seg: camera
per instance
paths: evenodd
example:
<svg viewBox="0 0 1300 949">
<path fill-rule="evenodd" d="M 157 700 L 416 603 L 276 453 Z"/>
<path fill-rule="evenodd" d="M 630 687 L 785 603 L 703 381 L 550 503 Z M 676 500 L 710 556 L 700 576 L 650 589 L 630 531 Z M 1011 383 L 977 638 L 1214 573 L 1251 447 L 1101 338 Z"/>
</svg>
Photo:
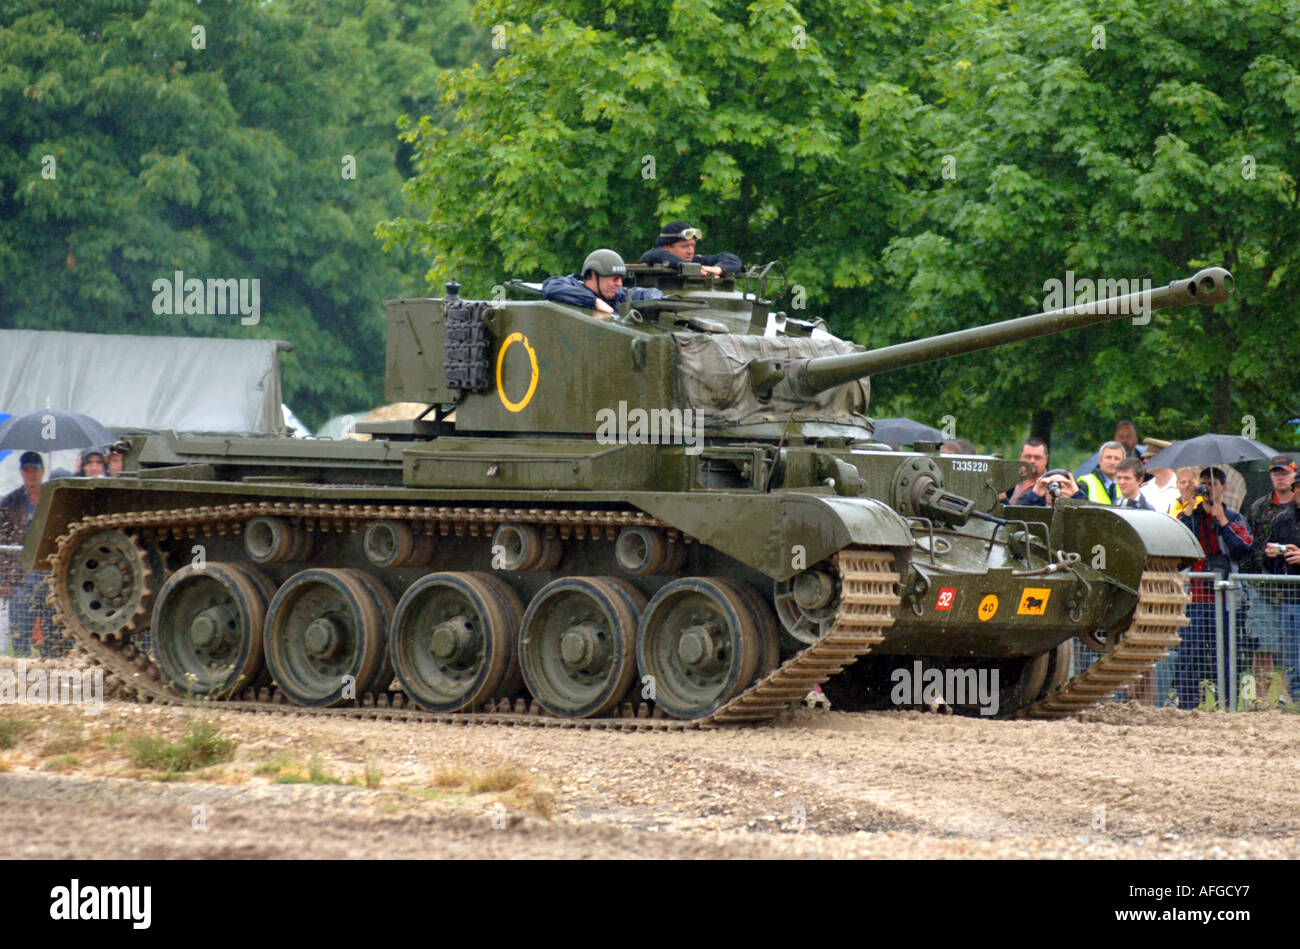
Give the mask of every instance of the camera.
<svg viewBox="0 0 1300 949">
<path fill-rule="evenodd" d="M 1281 556 L 1285 554 L 1286 546 L 1285 544 L 1280 544 L 1270 543 L 1266 545 L 1266 556 Z"/>
<path fill-rule="evenodd" d="M 1196 494 L 1199 497 L 1208 497 L 1210 492 L 1208 486 L 1202 485 L 1197 487 Z"/>
<path fill-rule="evenodd" d="M 1047 489 L 1048 491 L 1054 499 L 1059 498 L 1061 491 L 1061 482 L 1055 481 L 1047 483 Z"/>
</svg>

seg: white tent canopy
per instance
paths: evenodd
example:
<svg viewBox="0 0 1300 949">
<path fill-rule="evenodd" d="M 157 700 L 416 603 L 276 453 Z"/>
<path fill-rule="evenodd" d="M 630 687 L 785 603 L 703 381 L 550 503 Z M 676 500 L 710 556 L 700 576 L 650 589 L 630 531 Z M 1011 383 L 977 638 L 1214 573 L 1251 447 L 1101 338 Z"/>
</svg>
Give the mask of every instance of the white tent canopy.
<svg viewBox="0 0 1300 949">
<path fill-rule="evenodd" d="M 85 413 L 109 428 L 138 428 L 201 432 L 283 432 L 278 352 L 283 345 L 277 341 L 119 335 L 3 329 L 0 333 L 0 410 L 15 415 L 48 407 Z"/>
<path fill-rule="evenodd" d="M 179 432 L 280 433 L 287 431 L 281 398 L 278 352 L 286 345 L 274 340 L 249 340 L 97 334 L 50 331 L 0 330 L 0 412 L 15 415 L 49 407 L 87 414 L 108 428 L 174 430 Z M 0 491 L 7 491 L 20 483 L 17 451 L 0 458 Z M 78 451 L 60 451 L 46 454 L 47 476 L 57 466 L 75 470 Z"/>
</svg>

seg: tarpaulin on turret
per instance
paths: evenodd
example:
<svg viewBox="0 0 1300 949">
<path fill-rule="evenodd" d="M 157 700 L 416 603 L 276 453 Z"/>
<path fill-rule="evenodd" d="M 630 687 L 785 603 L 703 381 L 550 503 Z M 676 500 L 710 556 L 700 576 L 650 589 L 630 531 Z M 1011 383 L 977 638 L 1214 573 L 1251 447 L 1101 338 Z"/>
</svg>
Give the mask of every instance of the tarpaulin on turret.
<svg viewBox="0 0 1300 949">
<path fill-rule="evenodd" d="M 760 401 L 751 384 L 748 367 L 753 360 L 772 359 L 789 360 L 860 352 L 862 347 L 847 341 L 829 338 L 692 333 L 673 333 L 678 355 L 678 381 L 680 405 L 704 413 L 706 427 L 734 426 L 760 422 L 811 421 L 850 424 L 871 429 L 866 414 L 869 402 L 869 382 L 866 378 L 840 385 L 806 398 L 796 397 L 784 380 L 776 385 L 769 400 Z"/>
</svg>

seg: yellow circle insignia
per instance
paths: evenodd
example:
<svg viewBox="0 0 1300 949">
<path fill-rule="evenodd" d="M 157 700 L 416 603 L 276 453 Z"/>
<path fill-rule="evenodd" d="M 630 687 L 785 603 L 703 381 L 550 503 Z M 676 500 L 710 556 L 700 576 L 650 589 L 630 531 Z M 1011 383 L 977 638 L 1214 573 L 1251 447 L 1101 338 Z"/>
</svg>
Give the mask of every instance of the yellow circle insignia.
<svg viewBox="0 0 1300 949">
<path fill-rule="evenodd" d="M 981 621 L 986 621 L 990 619 L 998 612 L 999 602 L 997 595 L 989 594 L 982 599 L 978 607 L 978 616 Z"/>
<path fill-rule="evenodd" d="M 496 367 L 496 387 L 500 400 L 507 410 L 516 414 L 528 405 L 536 390 L 540 374 L 535 351 L 521 332 L 514 332 L 505 339 L 499 352 Z M 516 402 L 509 399 L 505 393 L 502 377 L 505 355 L 514 342 L 521 342 L 528 355 L 531 371 L 530 381 L 527 390 L 521 400 Z"/>
</svg>

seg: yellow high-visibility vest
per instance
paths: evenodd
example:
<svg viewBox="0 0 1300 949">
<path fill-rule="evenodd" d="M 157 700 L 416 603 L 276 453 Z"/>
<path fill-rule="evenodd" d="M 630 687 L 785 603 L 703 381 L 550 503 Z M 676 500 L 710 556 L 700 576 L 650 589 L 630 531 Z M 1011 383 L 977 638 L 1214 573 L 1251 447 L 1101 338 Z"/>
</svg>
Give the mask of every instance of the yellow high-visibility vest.
<svg viewBox="0 0 1300 949">
<path fill-rule="evenodd" d="M 1087 493 L 1089 500 L 1095 503 L 1109 505 L 1113 503 L 1099 475 L 1095 473 L 1091 473 L 1078 479 L 1076 483 Z"/>
</svg>

